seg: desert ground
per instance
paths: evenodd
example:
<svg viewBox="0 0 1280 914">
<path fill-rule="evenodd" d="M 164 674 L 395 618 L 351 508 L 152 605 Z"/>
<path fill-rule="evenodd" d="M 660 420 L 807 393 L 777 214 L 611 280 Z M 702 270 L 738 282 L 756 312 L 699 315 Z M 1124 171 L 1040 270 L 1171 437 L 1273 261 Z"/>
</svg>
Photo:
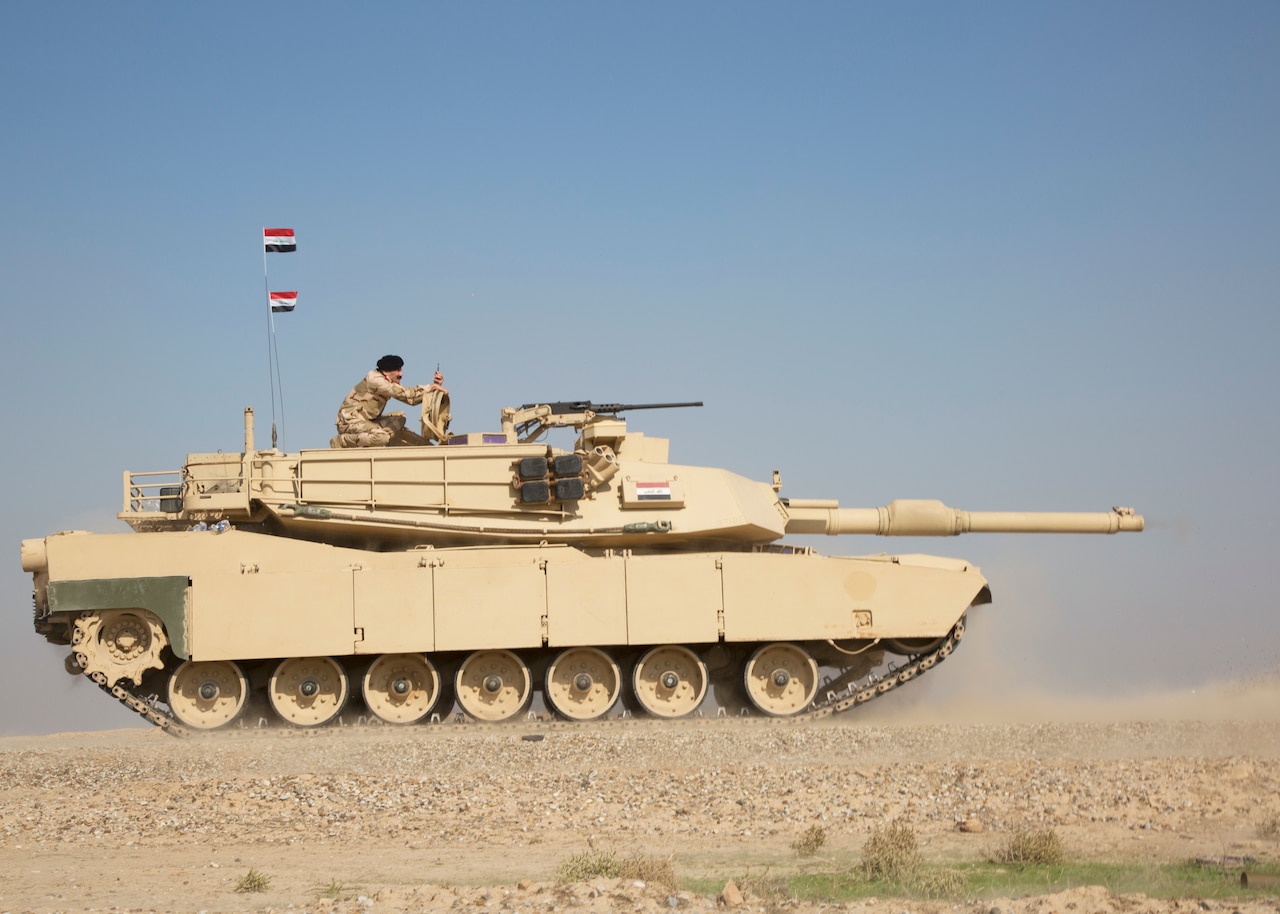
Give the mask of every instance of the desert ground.
<svg viewBox="0 0 1280 914">
<path fill-rule="evenodd" d="M 675 722 L 619 721 L 580 725 L 532 721 L 500 726 L 449 723 L 409 727 L 340 727 L 315 731 L 235 730 L 180 740 L 151 729 L 0 738 L 0 912 L 154 911 L 158 912 L 309 911 L 374 913 L 435 910 L 540 911 L 778 910 L 777 900 L 684 891 L 622 879 L 557 885 L 554 871 L 567 856 L 594 848 L 670 860 L 676 875 L 716 880 L 855 866 L 870 831 L 900 818 L 914 828 L 925 858 L 938 863 L 983 860 L 1011 828 L 1051 826 L 1074 860 L 1164 863 L 1211 856 L 1280 860 L 1280 841 L 1260 835 L 1259 824 L 1280 816 L 1280 685 L 1273 681 L 1174 699 L 1117 702 L 1104 709 L 1009 703 L 1002 713 L 936 700 L 925 710 L 864 711 L 828 722 L 797 723 L 707 719 Z M 1280 912 L 1276 895 L 1237 902 L 1152 900 L 1083 886 L 1044 896 L 924 902 L 887 898 L 847 903 L 845 909 L 869 912 L 1227 911 Z M 814 857 L 801 858 L 791 846 L 815 823 L 827 839 Z M 266 892 L 236 893 L 236 886 L 251 870 L 271 878 Z M 806 914 L 819 906 L 792 902 L 781 909 Z"/>
</svg>

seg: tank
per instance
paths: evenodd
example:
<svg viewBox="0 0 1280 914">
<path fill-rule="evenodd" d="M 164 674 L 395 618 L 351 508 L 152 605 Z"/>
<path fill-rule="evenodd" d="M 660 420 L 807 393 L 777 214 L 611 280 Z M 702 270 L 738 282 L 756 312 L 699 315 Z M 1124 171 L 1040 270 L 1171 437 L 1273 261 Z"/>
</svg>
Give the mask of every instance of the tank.
<svg viewBox="0 0 1280 914">
<path fill-rule="evenodd" d="M 850 710 L 927 672 L 956 649 L 970 607 L 990 602 L 990 588 L 978 568 L 964 560 L 916 554 L 832 556 L 783 541 L 787 535 L 952 536 L 964 533 L 1114 533 L 1142 531 L 1144 519 L 1127 507 L 1092 513 L 965 512 L 932 500 L 896 500 L 879 507 L 841 508 L 836 500 L 785 498 L 779 472 L 764 483 L 722 469 L 670 463 L 668 440 L 629 429 L 624 412 L 701 404 L 540 403 L 502 409 L 496 431 L 451 434 L 448 397 L 437 393 L 423 405 L 421 434 L 400 430 L 386 448 L 284 451 L 255 448 L 253 410 L 245 409 L 243 451 L 189 454 L 181 470 L 124 473 L 121 518 L 134 532 L 107 534 L 66 531 L 21 543 L 22 565 L 34 578 L 34 628 L 50 642 L 70 647 L 65 666 L 174 735 L 270 722 L 305 728 L 341 722 L 412 724 L 453 719 L 492 723 L 528 717 L 582 721 L 638 715 L 661 719 L 717 714 L 810 719 Z"/>
</svg>

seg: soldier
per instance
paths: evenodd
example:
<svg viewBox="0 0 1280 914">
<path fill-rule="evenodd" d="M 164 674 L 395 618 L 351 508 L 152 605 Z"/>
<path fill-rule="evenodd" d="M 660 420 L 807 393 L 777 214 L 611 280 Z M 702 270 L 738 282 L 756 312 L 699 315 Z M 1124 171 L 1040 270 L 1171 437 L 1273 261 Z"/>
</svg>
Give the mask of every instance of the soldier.
<svg viewBox="0 0 1280 914">
<path fill-rule="evenodd" d="M 436 390 L 447 393 L 442 385 L 443 375 L 437 370 L 430 386 L 401 387 L 404 360 L 396 355 L 387 355 L 378 360 L 376 369 L 370 372 L 349 391 L 338 412 L 336 423 L 338 434 L 329 442 L 332 448 L 377 447 L 388 445 L 395 432 L 405 429 L 405 416 L 399 411 L 383 416 L 383 410 L 389 399 L 395 399 L 410 405 L 419 405 L 429 391 Z"/>
</svg>

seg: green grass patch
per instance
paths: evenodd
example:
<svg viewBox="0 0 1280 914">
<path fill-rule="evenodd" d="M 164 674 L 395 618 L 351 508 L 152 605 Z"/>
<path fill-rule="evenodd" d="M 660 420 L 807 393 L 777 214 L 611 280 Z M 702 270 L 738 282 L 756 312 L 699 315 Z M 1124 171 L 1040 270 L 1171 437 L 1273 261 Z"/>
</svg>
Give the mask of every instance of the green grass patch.
<svg viewBox="0 0 1280 914">
<path fill-rule="evenodd" d="M 1276 896 L 1276 888 L 1240 888 L 1239 869 L 1201 866 L 1195 863 L 1160 865 L 1077 863 L 1011 865 L 989 861 L 948 866 L 930 864 L 917 860 L 911 880 L 897 881 L 881 878 L 869 878 L 859 865 L 839 870 L 783 874 L 779 873 L 731 875 L 740 888 L 774 905 L 793 899 L 810 903 L 844 903 L 876 897 L 913 899 L 944 898 L 961 900 L 1048 894 L 1086 886 L 1102 886 L 1116 895 L 1140 893 L 1159 900 L 1190 897 L 1222 901 Z M 718 894 L 727 878 L 681 879 L 681 887 L 702 894 Z M 1280 874 L 1280 863 L 1248 865 L 1249 873 Z"/>
<path fill-rule="evenodd" d="M 988 862 L 960 867 L 975 897 L 1013 896 L 1020 894 L 1045 894 L 1083 886 L 1098 885 L 1117 895 L 1140 893 L 1153 898 L 1170 899 L 1184 897 L 1221 900 L 1268 896 L 1266 890 L 1241 888 L 1239 881 L 1240 870 L 1200 865 L 1194 862 L 1161 865 L 1082 863 L 1070 863 L 1011 866 L 994 862 Z M 1277 872 L 1278 866 L 1249 866 L 1249 872 Z"/>
</svg>

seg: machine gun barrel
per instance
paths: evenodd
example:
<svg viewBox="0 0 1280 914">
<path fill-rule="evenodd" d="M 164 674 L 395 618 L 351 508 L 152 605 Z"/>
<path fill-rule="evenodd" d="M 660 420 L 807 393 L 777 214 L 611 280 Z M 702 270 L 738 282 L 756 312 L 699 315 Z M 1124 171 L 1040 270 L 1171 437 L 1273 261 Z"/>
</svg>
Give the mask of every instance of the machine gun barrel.
<svg viewBox="0 0 1280 914">
<path fill-rule="evenodd" d="M 597 404 L 587 400 L 559 401 L 547 403 L 531 403 L 520 406 L 522 410 L 544 405 L 549 406 L 553 415 L 575 414 L 589 411 L 596 414 L 615 414 L 631 410 L 699 407 L 703 406 L 703 401 L 634 404 L 612 403 Z"/>
<path fill-rule="evenodd" d="M 1113 508 L 1111 512 L 973 512 L 948 507 L 940 501 L 901 499 L 892 501 L 887 506 L 872 508 L 841 508 L 832 500 L 790 499 L 783 502 L 788 515 L 784 532 L 790 534 L 818 534 L 837 535 L 856 534 L 890 536 L 949 536 L 964 533 L 1068 533 L 1113 534 L 1119 532 L 1141 532 L 1144 527 L 1144 518 L 1129 508 Z"/>
</svg>

